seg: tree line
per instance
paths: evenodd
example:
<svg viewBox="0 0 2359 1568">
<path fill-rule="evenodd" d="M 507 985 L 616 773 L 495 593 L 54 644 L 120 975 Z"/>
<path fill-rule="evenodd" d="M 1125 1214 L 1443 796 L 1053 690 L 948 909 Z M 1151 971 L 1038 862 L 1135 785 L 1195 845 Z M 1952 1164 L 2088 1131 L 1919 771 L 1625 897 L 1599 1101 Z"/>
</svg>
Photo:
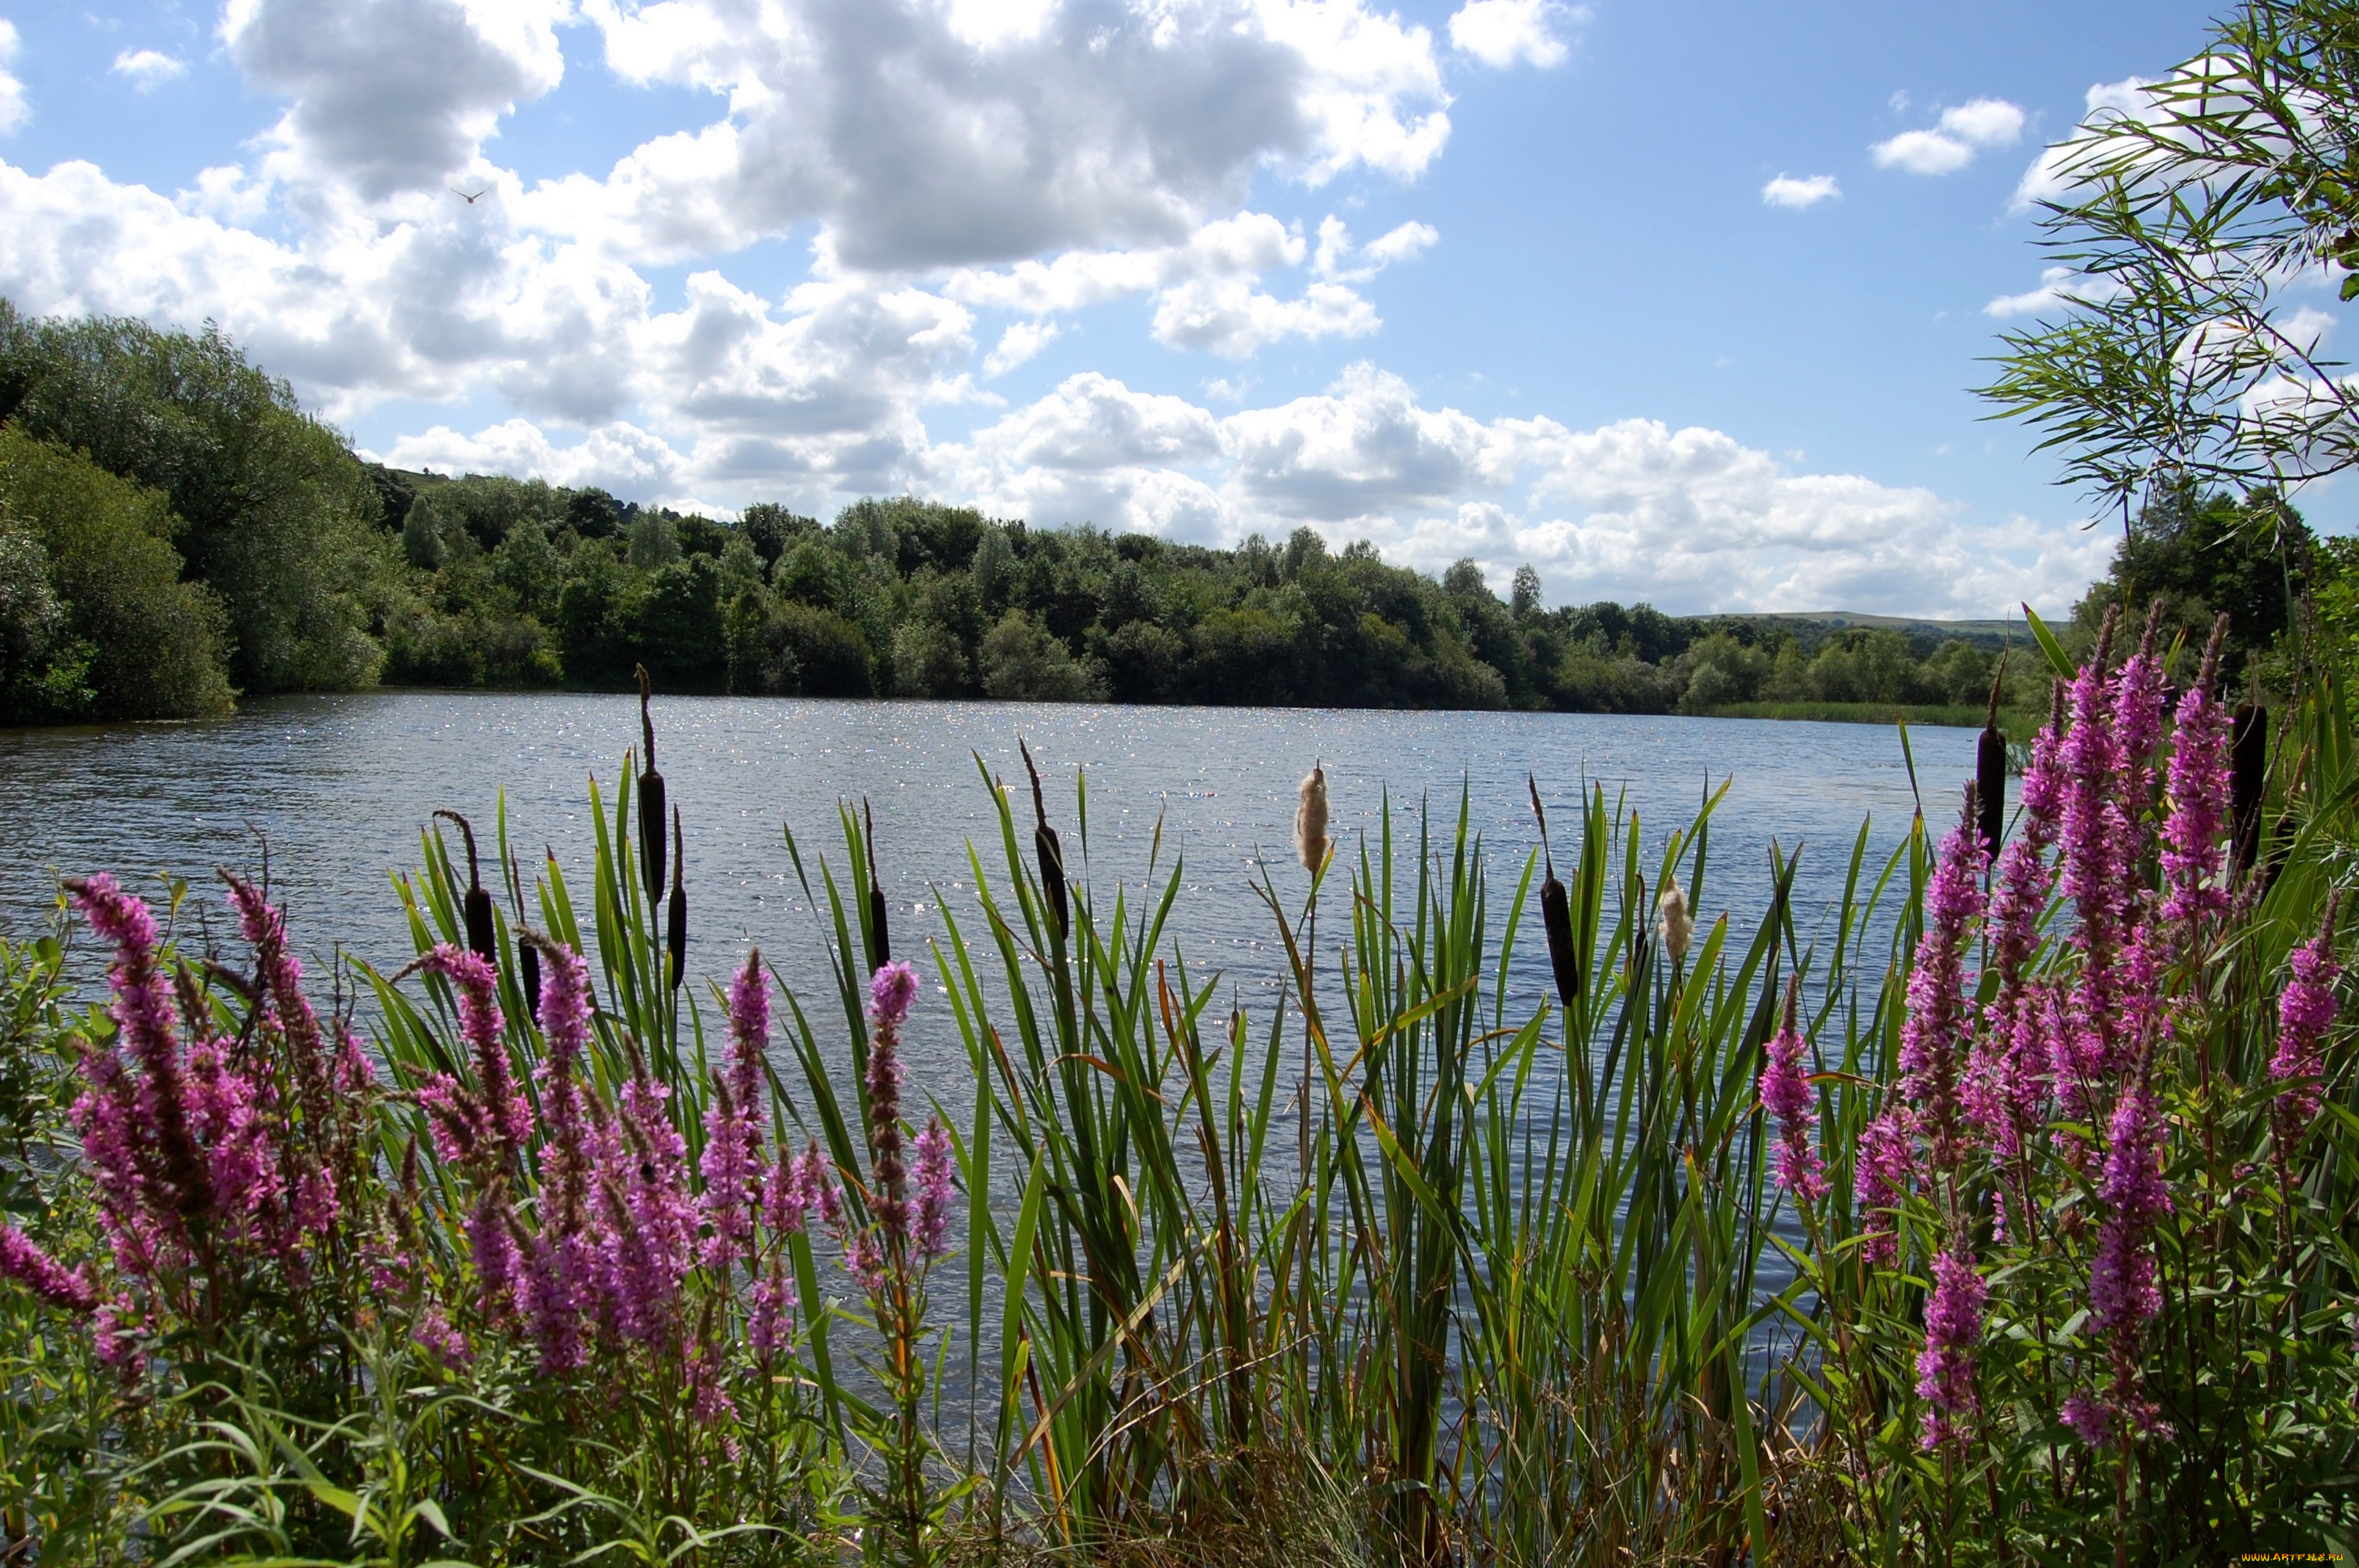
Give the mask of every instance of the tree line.
<svg viewBox="0 0 2359 1568">
<path fill-rule="evenodd" d="M 1051 530 L 910 497 L 858 500 L 826 522 L 767 502 L 724 520 L 506 476 L 417 474 L 368 463 L 216 330 L 177 333 L 124 319 L 28 319 L 0 300 L 0 720 L 192 717 L 226 711 L 236 696 L 373 686 L 614 687 L 643 663 L 667 688 L 748 694 L 1665 713 L 1758 703 L 1982 705 L 1993 686 L 1996 639 L 1745 617 L 1673 617 L 1645 604 L 1544 608 L 1539 575 L 1526 565 L 1503 600 L 1471 559 L 1436 577 L 1386 563 L 1365 540 L 1336 551 L 1312 528 L 1221 549 L 1084 526 Z M 2297 518 L 2273 545 L 2256 544 L 2246 503 L 2188 496 L 2144 518 L 2080 617 L 2145 581 L 2190 626 L 2228 607 L 2256 648 L 2285 625 L 2287 562 L 2309 548 Z M 2031 660 L 2008 661 L 2010 703 L 2040 704 Z"/>
</svg>

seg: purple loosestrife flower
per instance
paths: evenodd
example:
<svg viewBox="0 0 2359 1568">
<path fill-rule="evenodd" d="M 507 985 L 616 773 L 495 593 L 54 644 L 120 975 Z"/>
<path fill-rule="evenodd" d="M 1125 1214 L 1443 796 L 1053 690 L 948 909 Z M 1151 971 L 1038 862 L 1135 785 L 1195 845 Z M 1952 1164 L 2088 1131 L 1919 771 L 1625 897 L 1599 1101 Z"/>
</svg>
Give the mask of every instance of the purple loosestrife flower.
<svg viewBox="0 0 2359 1568">
<path fill-rule="evenodd" d="M 2105 1343 L 2114 1378 L 2105 1400 L 2116 1421 L 2114 1435 L 2154 1428 L 2156 1411 L 2141 1392 L 2146 1325 L 2160 1309 L 2160 1300 L 2151 1234 L 2155 1222 L 2172 1206 L 2161 1173 L 2162 1122 L 2148 1076 L 2149 1063 L 2141 1063 L 2139 1071 L 2121 1095 L 2112 1118 L 2101 1194 L 2106 1210 L 2091 1271 L 2092 1328 Z"/>
<path fill-rule="evenodd" d="M 650 1345 L 670 1337 L 680 1286 L 693 1256 L 697 1217 L 685 1178 L 685 1146 L 667 1110 L 668 1088 L 654 1082 L 635 1056 L 633 1076 L 623 1089 L 618 1134 L 609 1141 L 604 1182 L 610 1227 L 617 1243 L 609 1271 L 609 1288 L 625 1334 Z"/>
<path fill-rule="evenodd" d="M 704 1256 L 708 1265 L 725 1273 L 750 1244 L 755 1209 L 762 1193 L 762 1141 L 755 1116 L 770 1024 L 766 986 L 757 950 L 751 953 L 730 990 L 731 1053 L 726 1071 L 715 1083 L 713 1101 L 705 1117 L 707 1138 L 700 1166 L 705 1179 L 704 1213 L 712 1229 Z"/>
<path fill-rule="evenodd" d="M 1962 1098 L 1966 1114 L 1983 1131 L 1995 1153 L 2009 1160 L 2019 1156 L 2023 1138 L 2044 1119 L 2049 1080 L 2046 1042 L 2040 1029 L 2039 1000 L 2026 988 L 2026 971 L 2038 945 L 2038 924 L 2055 876 L 2046 856 L 2057 839 L 2065 783 L 2060 763 L 2064 729 L 2063 687 L 2057 684 L 2049 722 L 2037 738 L 2020 794 L 2021 825 L 2000 855 L 1986 926 L 1988 963 L 1999 975 L 1999 990 L 1985 1009 Z"/>
<path fill-rule="evenodd" d="M 791 1314 L 798 1303 L 796 1292 L 784 1269 L 783 1249 L 754 1288 L 747 1325 L 747 1336 L 759 1359 L 770 1361 L 787 1339 Z"/>
<path fill-rule="evenodd" d="M 1937 1255 L 1932 1261 L 1934 1287 L 1926 1308 L 1926 1344 L 1919 1357 L 1917 1391 L 1929 1407 L 1922 1442 L 1927 1450 L 1962 1438 L 1979 1410 L 1974 1384 L 1974 1350 L 1981 1335 L 1987 1284 L 1970 1255 L 1957 1249 Z"/>
<path fill-rule="evenodd" d="M 92 1314 L 99 1303 L 83 1271 L 67 1270 L 16 1227 L 0 1221 L 0 1276 L 16 1281 L 49 1305 L 78 1314 Z"/>
<path fill-rule="evenodd" d="M 928 1260 L 940 1258 L 947 1251 L 947 1230 L 954 1192 L 951 1140 L 942 1120 L 935 1115 L 916 1141 L 918 1198 L 916 1238 L 921 1255 Z"/>
<path fill-rule="evenodd" d="M 2230 782 L 2229 752 L 2231 716 L 2212 692 L 2227 623 L 2224 613 L 2215 622 L 2197 680 L 2180 699 L 2175 715 L 2175 744 L 2167 776 L 2168 816 L 2161 832 L 2160 860 L 2168 892 L 2161 910 L 2165 919 L 2185 927 L 2185 946 L 2191 954 L 2198 922 L 2226 911 L 2229 893 L 2221 884 Z"/>
<path fill-rule="evenodd" d="M 1959 1109 L 1960 1056 L 1967 1010 L 1962 993 L 1963 983 L 1962 953 L 1973 920 L 1983 912 L 1980 881 L 1985 858 L 1970 796 L 1959 825 L 1945 838 L 1926 897 L 1928 925 L 1919 943 L 1907 990 L 1908 1011 L 1903 1027 L 1899 1065 L 1906 1077 L 1902 1087 L 1930 1141 L 1934 1168 L 1953 1171 L 1962 1157 Z"/>
<path fill-rule="evenodd" d="M 1806 1062 L 1808 1045 L 1798 1027 L 1799 980 L 1788 979 L 1782 1028 L 1767 1044 L 1766 1063 L 1757 1089 L 1764 1107 L 1777 1122 L 1780 1139 L 1775 1160 L 1775 1176 L 1779 1186 L 1807 1204 L 1826 1195 L 1827 1188 L 1821 1157 L 1810 1138 L 1815 1115 L 1816 1093 L 1810 1082 Z"/>
<path fill-rule="evenodd" d="M 254 946 L 263 1013 L 285 1047 L 288 1076 L 302 1119 L 302 1140 L 288 1136 L 282 1141 L 289 1164 L 288 1180 L 299 1195 L 299 1228 L 312 1236 L 324 1236 L 336 1218 L 332 1177 L 321 1168 L 321 1157 L 332 1125 L 334 1106 L 330 1057 L 318 1020 L 301 988 L 302 968 L 289 947 L 282 914 L 254 884 L 223 871 L 244 937 Z"/>
<path fill-rule="evenodd" d="M 532 1130 L 528 1109 L 515 1083 L 504 1036 L 505 1022 L 496 1000 L 496 977 L 491 966 L 473 951 L 447 945 L 437 946 L 423 960 L 424 968 L 449 979 L 459 992 L 462 1034 L 473 1051 L 484 1115 L 483 1125 L 495 1141 L 501 1169 L 511 1168 L 520 1157 Z"/>
<path fill-rule="evenodd" d="M 495 1179 L 493 1188 L 480 1196 L 465 1225 L 478 1281 L 480 1314 L 486 1322 L 505 1322 L 511 1314 L 518 1261 L 514 1227 L 504 1191 Z"/>
<path fill-rule="evenodd" d="M 465 1368 L 473 1358 L 472 1349 L 464 1335 L 452 1325 L 441 1306 L 429 1306 L 422 1314 L 413 1333 L 414 1340 L 444 1367 L 454 1369 Z"/>
<path fill-rule="evenodd" d="M 1889 1265 L 1897 1258 L 1897 1236 L 1889 1211 L 1899 1206 L 1912 1187 L 1914 1176 L 1914 1128 L 1908 1106 L 1898 1100 L 1897 1091 L 1891 1103 L 1862 1131 L 1857 1158 L 1859 1222 L 1865 1240 L 1862 1257 L 1871 1265 Z"/>
<path fill-rule="evenodd" d="M 844 1214 L 831 1166 L 813 1139 L 798 1162 L 799 1184 L 810 1208 L 818 1213 L 823 1224 L 840 1233 L 844 1224 Z"/>
<path fill-rule="evenodd" d="M 148 1363 L 142 1343 L 149 1325 L 146 1315 L 128 1296 L 122 1296 L 100 1305 L 92 1316 L 94 1348 L 100 1362 L 128 1382 L 143 1375 Z"/>
<path fill-rule="evenodd" d="M 185 1241 L 188 1222 L 211 1211 L 211 1183 L 190 1126 L 169 984 L 159 967 L 158 927 L 142 900 L 121 892 L 111 876 L 101 873 L 66 885 L 93 931 L 116 950 L 109 973 L 118 1034 L 109 1048 L 91 1050 L 82 1063 L 88 1090 L 76 1102 L 75 1119 L 102 1197 L 102 1209 L 126 1271 L 144 1274 L 164 1265 Z"/>
<path fill-rule="evenodd" d="M 887 1240 L 896 1243 L 908 1239 L 910 1218 L 902 1152 L 901 1095 L 902 1069 L 897 1049 L 899 1033 L 919 986 L 915 971 L 907 962 L 896 961 L 878 967 L 872 979 L 871 1037 L 866 1076 L 872 1147 L 875 1158 L 869 1208 Z"/>
<path fill-rule="evenodd" d="M 2332 956 L 2334 909 L 2331 906 L 2321 934 L 2296 949 L 2289 963 L 2290 976 L 2278 1005 L 2280 1028 L 2277 1048 L 2268 1069 L 2280 1087 L 2272 1113 L 2280 1162 L 2304 1139 L 2321 1101 L 2322 1068 L 2318 1047 L 2338 1012 L 2333 989 L 2342 969 Z"/>
</svg>

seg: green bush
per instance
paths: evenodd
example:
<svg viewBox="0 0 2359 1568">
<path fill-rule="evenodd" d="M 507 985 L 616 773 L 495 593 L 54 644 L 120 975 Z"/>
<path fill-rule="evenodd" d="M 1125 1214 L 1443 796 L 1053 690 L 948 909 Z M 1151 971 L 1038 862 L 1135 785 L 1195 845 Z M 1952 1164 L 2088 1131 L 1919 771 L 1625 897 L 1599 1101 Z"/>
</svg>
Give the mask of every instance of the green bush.
<svg viewBox="0 0 2359 1568">
<path fill-rule="evenodd" d="M 204 717 L 228 711 L 233 696 L 223 668 L 223 615 L 202 586 L 180 581 L 181 560 L 170 543 L 174 520 L 162 496 L 114 477 L 82 456 L 12 427 L 0 428 L 0 512 L 19 541 L 13 552 L 21 639 L 43 622 L 55 628 L 43 650 L 23 655 L 11 688 L 35 693 L 20 717 L 145 719 Z M 37 547 L 46 567 L 47 595 L 32 589 L 32 551 Z"/>
</svg>

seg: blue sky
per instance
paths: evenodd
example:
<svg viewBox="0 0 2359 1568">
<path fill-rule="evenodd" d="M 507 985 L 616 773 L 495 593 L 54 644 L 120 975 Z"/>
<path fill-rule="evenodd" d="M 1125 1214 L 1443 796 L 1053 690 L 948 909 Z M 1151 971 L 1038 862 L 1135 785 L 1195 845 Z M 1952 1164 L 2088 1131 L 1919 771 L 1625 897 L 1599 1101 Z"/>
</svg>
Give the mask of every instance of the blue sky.
<svg viewBox="0 0 2359 1568">
<path fill-rule="evenodd" d="M 774 498 L 824 514 L 854 493 L 908 490 L 1049 524 L 1085 520 L 1212 543 L 1309 525 L 1431 570 L 1471 555 L 1499 585 L 1530 560 L 1553 602 L 1647 599 L 1669 610 L 1832 608 L 1967 616 L 2069 603 L 2111 546 L 2018 426 L 1987 423 L 1968 388 L 2043 273 L 2022 190 L 2038 157 L 2108 85 L 2158 74 L 2203 44 L 2206 7 L 2178 3 L 1923 6 L 1468 0 L 1387 7 L 1375 0 L 172 0 L 91 7 L 0 0 L 9 28 L 0 106 L 0 288 L 25 308 L 218 321 L 372 453 L 408 465 L 512 471 L 720 511 Z M 2338 497 L 2305 498 L 2334 527 Z"/>
</svg>

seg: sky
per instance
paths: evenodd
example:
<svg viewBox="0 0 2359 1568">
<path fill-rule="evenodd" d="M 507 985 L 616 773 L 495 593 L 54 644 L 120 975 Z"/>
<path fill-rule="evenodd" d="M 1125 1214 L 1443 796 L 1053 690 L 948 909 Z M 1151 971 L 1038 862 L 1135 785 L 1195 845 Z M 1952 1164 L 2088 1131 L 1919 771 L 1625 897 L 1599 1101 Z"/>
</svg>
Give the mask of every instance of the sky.
<svg viewBox="0 0 2359 1568">
<path fill-rule="evenodd" d="M 1973 394 L 1999 338 L 2050 304 L 2034 208 L 2040 152 L 2096 104 L 2200 50 L 2211 5 L 2171 0 L 1980 0 L 1970 5 L 1657 0 L 0 0 L 0 292 L 33 314 L 103 312 L 223 329 L 369 455 L 403 467 L 516 473 L 724 515 L 761 499 L 824 517 L 855 495 L 911 492 L 1049 526 L 1082 523 L 1212 545 L 1309 527 L 1430 571 L 1472 557 L 1500 591 L 1529 562 L 1550 604 L 1647 600 L 1670 611 L 1836 610 L 1958 618 L 2063 609 L 2104 566 L 2119 532 Z M 2330 529 L 2352 497 L 2299 498 Z"/>
</svg>

